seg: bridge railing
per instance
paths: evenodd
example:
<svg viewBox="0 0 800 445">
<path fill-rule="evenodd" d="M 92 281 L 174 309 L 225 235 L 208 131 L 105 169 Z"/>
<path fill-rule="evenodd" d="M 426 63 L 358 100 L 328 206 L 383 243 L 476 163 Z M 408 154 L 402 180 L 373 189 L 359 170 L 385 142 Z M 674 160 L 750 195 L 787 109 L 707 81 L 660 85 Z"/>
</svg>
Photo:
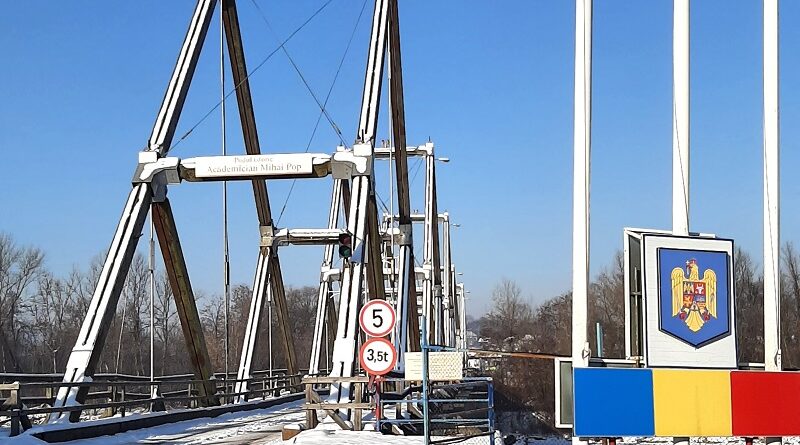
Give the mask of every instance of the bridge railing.
<svg viewBox="0 0 800 445">
<path fill-rule="evenodd" d="M 205 396 L 200 395 L 198 388 L 205 382 L 193 378 L 192 374 L 157 377 L 151 381 L 149 377 L 109 374 L 98 374 L 92 382 L 74 383 L 63 383 L 59 374 L 32 375 L 28 374 L 0 374 L 0 427 L 10 422 L 12 437 L 36 423 L 44 423 L 50 414 L 65 412 L 81 412 L 91 417 L 124 416 L 129 412 L 138 409 L 144 412 L 167 411 L 173 409 L 195 408 Z M 253 378 L 245 379 L 227 378 L 223 372 L 215 375 L 215 398 L 222 404 L 232 403 L 237 396 L 246 395 L 248 400 L 266 399 L 301 390 L 301 379 L 305 374 L 287 374 L 285 370 L 253 372 Z M 72 387 L 89 388 L 84 404 L 74 406 L 54 407 L 55 395 L 61 387 Z M 248 382 L 248 392 L 235 392 L 237 382 Z M 3 383 L 13 378 L 17 380 L 10 383 Z"/>
</svg>

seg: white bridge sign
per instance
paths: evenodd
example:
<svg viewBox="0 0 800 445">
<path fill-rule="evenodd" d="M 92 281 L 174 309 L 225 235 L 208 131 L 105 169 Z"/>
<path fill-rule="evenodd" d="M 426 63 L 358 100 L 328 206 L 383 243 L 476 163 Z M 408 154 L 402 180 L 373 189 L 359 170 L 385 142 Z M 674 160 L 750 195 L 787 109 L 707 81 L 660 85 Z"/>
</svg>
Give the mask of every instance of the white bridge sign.
<svg viewBox="0 0 800 445">
<path fill-rule="evenodd" d="M 314 173 L 313 162 L 313 157 L 303 153 L 299 154 L 244 155 L 238 156 L 215 156 L 194 158 L 195 177 L 200 178 L 208 178 L 242 176 L 274 176 L 285 175 L 289 176 L 308 175 Z"/>
</svg>

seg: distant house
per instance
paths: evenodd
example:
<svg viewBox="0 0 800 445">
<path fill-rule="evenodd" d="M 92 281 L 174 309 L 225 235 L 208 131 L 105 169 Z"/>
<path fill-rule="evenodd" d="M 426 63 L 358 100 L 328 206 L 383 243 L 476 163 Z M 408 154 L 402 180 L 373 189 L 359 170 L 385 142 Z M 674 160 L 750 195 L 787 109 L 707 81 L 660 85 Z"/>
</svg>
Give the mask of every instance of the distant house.
<svg viewBox="0 0 800 445">
<path fill-rule="evenodd" d="M 468 330 L 466 334 L 467 346 L 469 348 L 480 348 L 479 339 L 478 335 L 472 331 Z"/>
</svg>

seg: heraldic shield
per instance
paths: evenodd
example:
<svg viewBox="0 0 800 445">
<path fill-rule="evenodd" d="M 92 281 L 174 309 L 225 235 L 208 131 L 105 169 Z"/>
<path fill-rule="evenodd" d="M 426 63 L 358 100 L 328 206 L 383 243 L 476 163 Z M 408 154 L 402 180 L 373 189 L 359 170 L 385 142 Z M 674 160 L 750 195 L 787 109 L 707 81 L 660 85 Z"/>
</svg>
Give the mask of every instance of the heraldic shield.
<svg viewBox="0 0 800 445">
<path fill-rule="evenodd" d="M 730 334 L 730 312 L 732 308 L 728 286 L 729 276 L 727 253 L 706 251 L 660 248 L 658 252 L 659 268 L 659 309 L 660 330 L 673 336 L 695 347 L 700 347 Z"/>
</svg>

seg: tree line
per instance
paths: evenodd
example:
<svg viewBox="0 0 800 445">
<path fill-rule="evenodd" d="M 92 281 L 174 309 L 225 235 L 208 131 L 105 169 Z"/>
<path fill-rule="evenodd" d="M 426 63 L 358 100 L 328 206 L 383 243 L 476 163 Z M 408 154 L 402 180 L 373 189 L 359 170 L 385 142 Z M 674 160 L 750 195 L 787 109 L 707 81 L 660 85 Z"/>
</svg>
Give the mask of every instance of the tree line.
<svg viewBox="0 0 800 445">
<path fill-rule="evenodd" d="M 509 351 L 546 353 L 568 356 L 571 352 L 571 292 L 565 292 L 534 306 L 518 284 L 511 280 L 503 279 L 494 288 L 491 296 L 492 306 L 487 314 L 470 322 L 470 328 L 479 334 L 487 348 Z M 595 324 L 600 323 L 603 329 L 603 357 L 625 358 L 624 274 L 622 252 L 617 252 L 610 263 L 590 282 L 588 306 L 588 339 L 593 355 L 597 357 Z M 759 266 L 747 252 L 737 247 L 734 257 L 734 278 L 736 325 L 739 363 L 764 363 L 763 276 Z M 554 366 L 552 360 L 514 358 L 503 358 L 490 372 L 497 388 L 549 421 L 553 422 L 554 406 Z M 781 281 L 781 345 L 783 369 L 800 369 L 800 254 L 790 242 L 782 248 Z"/>
<path fill-rule="evenodd" d="M 102 258 L 98 256 L 83 269 L 76 267 L 64 276 L 58 276 L 46 268 L 44 251 L 36 247 L 18 245 L 11 235 L 0 233 L 0 373 L 55 373 L 63 371 L 88 308 L 102 265 Z M 150 333 L 154 335 L 155 375 L 166 375 L 191 372 L 189 361 L 169 282 L 163 271 L 157 272 L 153 324 L 150 320 L 150 277 L 146 258 L 138 253 L 134 258 L 112 321 L 97 372 L 149 375 Z M 569 355 L 571 346 L 571 292 L 566 292 L 534 305 L 515 281 L 504 279 L 499 282 L 491 294 L 492 305 L 488 314 L 470 321 L 469 328 L 485 340 L 487 348 L 509 351 L 534 352 Z M 737 248 L 734 260 L 736 331 L 740 362 L 763 362 L 763 277 L 759 266 L 747 252 Z M 609 264 L 591 281 L 589 291 L 589 341 L 595 355 L 595 322 L 603 326 L 603 356 L 624 358 L 624 278 L 622 253 L 617 252 Z M 554 406 L 553 363 L 548 360 L 507 358 L 491 371 L 498 389 L 552 422 Z M 782 248 L 781 337 L 784 369 L 800 369 L 800 254 L 790 242 Z M 315 318 L 317 287 L 286 288 L 290 327 L 299 365 L 303 369 L 309 361 L 312 333 L 307 321 Z M 214 371 L 225 370 L 225 302 L 222 295 L 196 292 L 204 333 Z M 251 287 L 240 283 L 231 289 L 229 321 L 229 368 L 236 371 L 251 299 Z M 270 326 L 262 321 L 253 369 L 266 369 L 269 361 L 268 344 Z M 273 364 L 275 368 L 285 367 L 285 358 L 273 316 Z"/>
<path fill-rule="evenodd" d="M 15 373 L 62 373 L 87 312 L 102 266 L 102 259 L 99 255 L 84 269 L 76 267 L 65 276 L 57 276 L 45 266 L 45 253 L 37 247 L 18 245 L 11 235 L 0 233 L 0 372 Z M 150 375 L 150 332 L 154 337 L 154 370 L 156 375 L 167 375 L 191 372 L 185 344 L 168 279 L 163 271 L 155 273 L 154 315 L 152 324 L 150 314 L 150 274 L 146 258 L 138 252 L 134 257 L 108 333 L 97 372 L 137 375 Z M 291 334 L 294 340 L 298 364 L 302 369 L 307 366 L 312 341 L 307 322 L 316 314 L 317 287 L 286 287 Z M 221 295 L 195 291 L 211 362 L 215 371 L 223 371 L 225 367 L 225 298 Z M 251 286 L 240 284 L 231 288 L 229 319 L 229 369 L 236 372 L 251 299 Z M 268 369 L 269 327 L 265 320 L 262 324 L 253 369 Z M 277 329 L 276 317 L 273 317 L 273 367 L 285 368 L 285 359 Z"/>
</svg>

